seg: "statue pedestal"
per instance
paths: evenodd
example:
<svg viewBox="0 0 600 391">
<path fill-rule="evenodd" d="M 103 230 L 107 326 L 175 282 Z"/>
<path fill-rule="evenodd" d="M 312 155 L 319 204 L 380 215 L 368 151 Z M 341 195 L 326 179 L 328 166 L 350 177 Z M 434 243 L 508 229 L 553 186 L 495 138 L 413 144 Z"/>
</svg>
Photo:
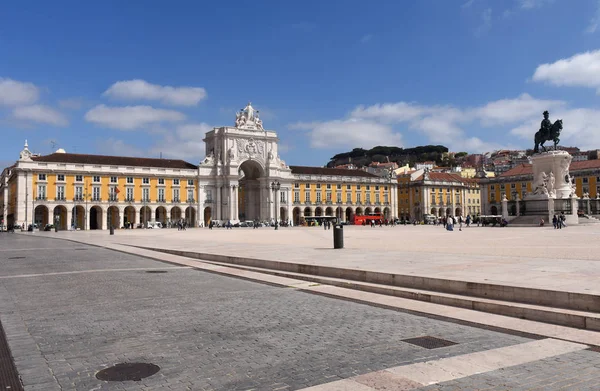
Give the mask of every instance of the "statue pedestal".
<svg viewBox="0 0 600 391">
<path fill-rule="evenodd" d="M 537 154 L 531 157 L 533 174 L 532 193 L 528 194 L 523 200 L 527 215 L 538 215 L 550 222 L 555 214 L 564 213 L 567 219 L 567 224 L 578 224 L 577 211 L 577 197 L 575 194 L 575 187 L 569 172 L 569 168 L 572 158 L 568 152 L 557 150 L 555 151 L 549 151 Z"/>
</svg>

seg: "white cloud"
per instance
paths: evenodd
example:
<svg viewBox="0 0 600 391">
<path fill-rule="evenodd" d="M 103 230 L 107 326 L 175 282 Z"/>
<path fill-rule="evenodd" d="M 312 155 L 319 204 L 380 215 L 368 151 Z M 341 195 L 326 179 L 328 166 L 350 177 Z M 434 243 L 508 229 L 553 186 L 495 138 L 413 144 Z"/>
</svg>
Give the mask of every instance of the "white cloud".
<svg viewBox="0 0 600 391">
<path fill-rule="evenodd" d="M 152 155 L 160 155 L 171 158 L 185 159 L 195 163 L 199 162 L 205 155 L 205 144 L 203 140 L 207 132 L 213 129 L 211 126 L 205 123 L 197 124 L 186 124 L 178 126 L 171 131 L 165 132 L 161 141 L 151 148 Z"/>
<path fill-rule="evenodd" d="M 476 36 L 480 36 L 487 32 L 491 29 L 492 25 L 492 8 L 488 8 L 482 12 L 481 17 L 481 23 L 479 27 L 475 30 L 475 34 Z"/>
<path fill-rule="evenodd" d="M 401 134 L 393 131 L 390 126 L 372 121 L 354 118 L 343 120 L 335 120 L 322 122 L 302 123 L 298 123 L 290 125 L 291 129 L 307 130 L 309 133 L 311 147 L 318 148 L 355 147 L 369 148 L 379 145 L 402 145 L 402 138 Z"/>
<path fill-rule="evenodd" d="M 471 152 L 482 152 L 509 147 L 485 140 L 468 133 L 465 129 L 482 129 L 486 127 L 516 125 L 520 122 L 532 121 L 538 123 L 543 110 L 565 110 L 566 101 L 537 99 L 526 93 L 515 98 L 493 101 L 478 107 L 464 108 L 449 106 L 428 106 L 405 102 L 376 104 L 369 106 L 358 106 L 350 112 L 348 118 L 319 122 L 292 124 L 289 128 L 307 130 L 312 147 L 318 148 L 341 147 L 371 147 L 377 145 L 400 145 L 403 137 L 396 128 L 413 131 L 424 135 L 429 143 L 444 144 L 453 150 L 465 150 Z M 527 138 L 531 135 L 533 125 L 527 124 Z"/>
<path fill-rule="evenodd" d="M 164 122 L 175 122 L 185 120 L 185 115 L 177 111 L 161 109 L 157 109 L 150 106 L 138 106 L 110 107 L 102 104 L 96 106 L 87 112 L 84 117 L 86 121 L 109 127 L 114 129 L 125 130 L 133 130 L 141 127 Z"/>
<path fill-rule="evenodd" d="M 111 138 L 105 140 L 101 140 L 97 141 L 98 149 L 103 153 L 110 156 L 118 156 L 141 157 L 147 157 L 147 153 L 141 149 L 133 145 L 126 143 L 122 140 Z"/>
<path fill-rule="evenodd" d="M 554 1 L 552 0 L 517 0 L 518 5 L 523 9 L 528 9 L 539 8 L 543 6 L 552 2 Z"/>
<path fill-rule="evenodd" d="M 49 107 L 42 105 L 32 105 L 30 106 L 23 106 L 15 107 L 12 112 L 12 115 L 15 119 L 57 126 L 66 126 L 69 122 L 65 116 L 59 112 Z"/>
<path fill-rule="evenodd" d="M 597 0 L 596 10 L 588 26 L 584 32 L 592 34 L 596 32 L 598 27 L 600 23 L 600 0 Z"/>
<path fill-rule="evenodd" d="M 150 100 L 159 101 L 165 104 L 181 106 L 192 106 L 196 105 L 207 96 L 205 88 L 196 87 L 180 87 L 162 86 L 146 82 L 145 80 L 135 79 L 136 80 L 121 81 L 114 83 L 103 95 L 111 98 L 127 100 Z"/>
<path fill-rule="evenodd" d="M 503 99 L 487 103 L 486 105 L 472 110 L 470 114 L 474 116 L 480 120 L 484 126 L 490 126 L 494 125 L 512 123 L 524 120 L 532 116 L 539 116 L 545 110 L 550 110 L 565 106 L 567 102 L 556 100 L 548 100 L 536 99 L 525 93 L 514 99 Z"/>
<path fill-rule="evenodd" d="M 600 143 L 600 135 L 597 124 L 600 123 L 600 110 L 584 108 L 573 108 L 569 109 L 562 109 L 550 114 L 553 122 L 557 119 L 563 119 L 563 129 L 560 136 L 560 145 L 569 146 L 577 146 L 583 150 L 590 149 L 596 149 Z M 526 140 L 530 139 L 532 144 L 535 131 L 539 130 L 541 119 L 537 118 L 528 120 L 512 129 L 510 133 Z"/>
<path fill-rule="evenodd" d="M 577 54 L 571 57 L 559 60 L 553 63 L 542 64 L 537 67 L 533 76 L 533 81 L 544 82 L 548 82 L 557 86 L 575 86 L 596 88 L 599 95 L 600 93 L 600 50 L 595 50 Z"/>
<path fill-rule="evenodd" d="M 367 34 L 363 36 L 362 36 L 359 42 L 364 44 L 365 43 L 369 42 L 373 37 L 373 35 L 371 34 Z"/>
<path fill-rule="evenodd" d="M 468 0 L 464 3 L 463 3 L 461 7 L 464 8 L 468 8 L 472 6 L 475 1 L 476 0 Z"/>
<path fill-rule="evenodd" d="M 34 84 L 26 82 L 21 82 L 6 78 L 0 78 L 0 105 L 7 106 L 29 105 L 35 103 L 39 98 L 39 89 Z"/>
<path fill-rule="evenodd" d="M 77 110 L 81 108 L 83 104 L 83 100 L 80 98 L 70 98 L 68 99 L 59 100 L 59 102 L 58 103 L 60 107 L 64 109 Z"/>
</svg>

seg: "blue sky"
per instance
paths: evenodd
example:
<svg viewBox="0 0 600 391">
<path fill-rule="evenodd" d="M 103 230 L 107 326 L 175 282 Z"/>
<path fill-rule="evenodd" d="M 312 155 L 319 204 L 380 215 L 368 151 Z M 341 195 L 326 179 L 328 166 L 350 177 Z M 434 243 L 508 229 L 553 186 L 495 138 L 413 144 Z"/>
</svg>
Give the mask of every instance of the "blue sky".
<svg viewBox="0 0 600 391">
<path fill-rule="evenodd" d="M 0 8 L 0 162 L 16 160 L 26 138 L 33 152 L 47 153 L 60 146 L 69 152 L 176 157 L 196 163 L 204 158 L 203 134 L 214 126 L 233 125 L 235 113 L 249 101 L 260 111 L 265 127 L 277 131 L 281 140 L 281 157 L 290 165 L 325 165 L 332 155 L 357 147 L 369 148 L 378 145 L 411 146 L 442 143 L 455 151 L 481 152 L 503 147 L 528 148 L 545 109 L 551 110 L 551 119 L 564 118 L 563 145 L 600 149 L 600 0 L 434 0 L 357 2 L 352 0 L 291 2 L 283 1 L 114 1 L 88 2 L 4 1 Z"/>
</svg>

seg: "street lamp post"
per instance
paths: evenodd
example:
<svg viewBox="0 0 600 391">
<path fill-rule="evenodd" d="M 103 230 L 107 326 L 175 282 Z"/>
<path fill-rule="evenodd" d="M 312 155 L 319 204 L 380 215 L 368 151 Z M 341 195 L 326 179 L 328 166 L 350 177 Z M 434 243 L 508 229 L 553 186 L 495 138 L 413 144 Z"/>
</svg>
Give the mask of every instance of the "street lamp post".
<svg viewBox="0 0 600 391">
<path fill-rule="evenodd" d="M 271 190 L 273 190 L 274 194 L 275 217 L 275 225 L 274 229 L 278 231 L 278 214 L 277 197 L 277 193 L 280 189 L 281 186 L 279 182 L 272 182 L 271 185 Z"/>
</svg>

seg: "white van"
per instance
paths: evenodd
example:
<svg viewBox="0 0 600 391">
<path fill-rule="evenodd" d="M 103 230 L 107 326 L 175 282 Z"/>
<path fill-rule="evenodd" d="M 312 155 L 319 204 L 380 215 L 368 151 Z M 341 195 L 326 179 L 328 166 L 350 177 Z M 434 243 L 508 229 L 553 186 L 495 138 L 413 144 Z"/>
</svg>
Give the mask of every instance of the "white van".
<svg viewBox="0 0 600 391">
<path fill-rule="evenodd" d="M 162 223 L 160 222 L 149 222 L 148 225 L 148 229 L 161 228 L 163 228 Z"/>
</svg>

